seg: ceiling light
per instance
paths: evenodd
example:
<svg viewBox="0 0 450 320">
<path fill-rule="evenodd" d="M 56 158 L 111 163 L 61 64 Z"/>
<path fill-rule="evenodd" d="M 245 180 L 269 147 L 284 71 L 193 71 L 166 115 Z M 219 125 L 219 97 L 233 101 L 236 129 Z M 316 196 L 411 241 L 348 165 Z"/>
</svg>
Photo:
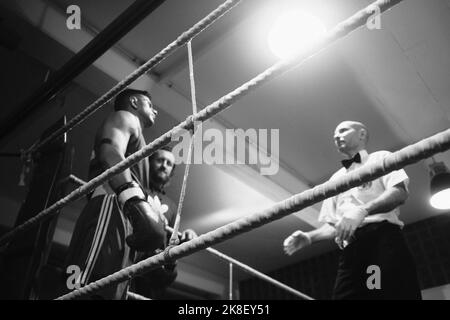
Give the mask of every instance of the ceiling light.
<svg viewBox="0 0 450 320">
<path fill-rule="evenodd" d="M 322 38 L 325 34 L 326 30 L 322 22 L 317 18 L 303 11 L 293 11 L 281 15 L 275 22 L 268 36 L 268 44 L 273 53 L 279 58 L 287 58 L 302 50 L 311 46 Z"/>
</svg>

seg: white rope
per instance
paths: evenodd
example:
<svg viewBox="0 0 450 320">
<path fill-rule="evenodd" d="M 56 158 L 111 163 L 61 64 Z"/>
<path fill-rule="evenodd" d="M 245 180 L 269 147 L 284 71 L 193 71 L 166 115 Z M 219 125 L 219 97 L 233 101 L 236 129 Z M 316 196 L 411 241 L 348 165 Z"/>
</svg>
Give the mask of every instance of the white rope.
<svg viewBox="0 0 450 320">
<path fill-rule="evenodd" d="M 197 131 L 196 125 L 194 122 L 193 133 L 190 142 L 185 168 L 180 195 L 174 226 L 175 231 L 170 238 L 169 245 L 174 245 L 178 244 L 178 238 L 177 234 L 179 230 L 180 226 L 181 214 L 186 192 L 187 184 L 187 180 L 189 175 L 190 167 L 192 160 L 193 147 L 195 142 L 195 135 Z M 193 110 L 192 113 L 194 116 L 197 112 L 197 106 L 195 85 L 194 70 L 192 48 L 191 40 L 187 43 L 188 55 L 189 68 L 190 80 L 191 94 L 192 106 Z"/>
</svg>

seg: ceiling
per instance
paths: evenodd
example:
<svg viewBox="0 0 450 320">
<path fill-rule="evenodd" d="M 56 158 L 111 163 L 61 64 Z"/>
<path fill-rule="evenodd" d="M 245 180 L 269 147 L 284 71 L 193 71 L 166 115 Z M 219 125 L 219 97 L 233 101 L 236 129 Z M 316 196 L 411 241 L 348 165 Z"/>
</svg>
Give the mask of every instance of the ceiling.
<svg viewBox="0 0 450 320">
<path fill-rule="evenodd" d="M 197 164 L 191 167 L 182 217 L 182 225 L 204 233 L 325 181 L 339 166 L 340 157 L 333 147 L 332 132 L 340 121 L 351 119 L 366 123 L 371 133 L 370 150 L 383 149 L 393 151 L 449 127 L 450 104 L 450 0 L 406 0 L 381 17 L 381 30 L 361 29 L 294 69 L 247 95 L 207 124 L 205 128 L 279 129 L 279 150 L 272 155 L 280 166 L 277 175 L 261 176 L 258 166 Z M 75 80 L 74 84 L 60 94 L 65 97 L 64 103 L 54 99 L 13 138 L 0 144 L 2 150 L 15 150 L 28 147 L 52 119 L 64 112 L 70 117 L 76 114 L 137 67 L 162 49 L 191 26 L 222 3 L 217 0 L 178 1 L 167 0 L 98 61 Z M 197 101 L 201 109 L 254 77 L 277 61 L 267 46 L 267 33 L 280 7 L 293 5 L 293 1 L 246 0 L 193 40 L 193 47 Z M 57 70 L 76 52 L 131 4 L 132 0 L 62 0 L 16 1 L 1 1 L 8 13 L 7 21 L 22 37 L 19 49 L 21 54 L 31 57 L 50 70 Z M 316 218 L 320 205 L 282 219 L 220 244 L 216 248 L 262 271 L 267 272 L 334 248 L 330 243 L 318 244 L 291 257 L 284 256 L 281 246 L 283 239 L 296 229 L 309 230 L 317 225 Z M 144 76 L 135 86 L 150 89 L 160 110 L 160 121 L 145 134 L 149 142 L 186 118 L 191 112 L 189 73 L 186 48 L 181 49 L 158 65 L 149 76 Z M 441 213 L 431 209 L 427 202 L 429 178 L 426 163 L 419 163 L 406 168 L 411 180 L 410 187 L 411 195 L 400 216 L 407 224 Z M 295 1 L 320 18 L 328 28 L 368 5 L 371 1 L 341 0 Z M 102 110 L 70 133 L 69 138 L 76 148 L 75 174 L 85 179 L 91 146 L 92 134 L 107 110 Z M 203 252 L 182 260 L 225 278 L 227 272 L 226 265 Z M 65 7 L 76 3 L 81 9 L 83 30 L 70 31 L 60 25 L 65 22 Z M 81 207 L 81 203 L 70 206 L 59 225 L 60 233 L 68 236 Z M 168 193 L 177 202 L 180 192 L 184 166 L 179 166 Z M 21 166 L 9 160 L 5 165 L 16 169 L 7 172 L 13 182 Z M 448 152 L 435 157 L 450 165 Z M 2 187 L 5 194 L 21 194 L 18 190 Z"/>
</svg>

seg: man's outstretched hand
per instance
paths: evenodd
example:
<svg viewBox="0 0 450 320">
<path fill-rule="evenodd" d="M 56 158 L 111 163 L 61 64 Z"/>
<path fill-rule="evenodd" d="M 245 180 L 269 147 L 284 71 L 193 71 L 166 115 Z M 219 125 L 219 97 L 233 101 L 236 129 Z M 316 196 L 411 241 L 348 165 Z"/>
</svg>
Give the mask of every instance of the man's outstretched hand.
<svg viewBox="0 0 450 320">
<path fill-rule="evenodd" d="M 288 255 L 292 255 L 295 252 L 307 246 L 311 245 L 311 238 L 308 233 L 303 232 L 299 230 L 297 230 L 284 240 L 283 245 L 284 252 Z"/>
</svg>

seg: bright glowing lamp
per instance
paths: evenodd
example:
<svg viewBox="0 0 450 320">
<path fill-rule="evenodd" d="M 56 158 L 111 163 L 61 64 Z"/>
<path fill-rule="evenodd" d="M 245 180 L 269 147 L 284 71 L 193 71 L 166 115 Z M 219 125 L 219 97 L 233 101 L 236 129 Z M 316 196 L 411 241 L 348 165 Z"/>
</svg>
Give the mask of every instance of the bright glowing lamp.
<svg viewBox="0 0 450 320">
<path fill-rule="evenodd" d="M 436 163 L 436 162 L 430 166 L 432 177 L 430 184 L 430 189 L 431 193 L 430 202 L 431 206 L 437 209 L 450 209 L 450 174 L 447 169 L 444 163 L 440 162 Z"/>
<path fill-rule="evenodd" d="M 323 37 L 326 31 L 326 29 L 319 19 L 305 12 L 293 11 L 282 15 L 276 20 L 268 36 L 268 44 L 273 53 L 278 57 L 283 59 L 287 58 L 303 49 L 312 45 Z"/>
</svg>

